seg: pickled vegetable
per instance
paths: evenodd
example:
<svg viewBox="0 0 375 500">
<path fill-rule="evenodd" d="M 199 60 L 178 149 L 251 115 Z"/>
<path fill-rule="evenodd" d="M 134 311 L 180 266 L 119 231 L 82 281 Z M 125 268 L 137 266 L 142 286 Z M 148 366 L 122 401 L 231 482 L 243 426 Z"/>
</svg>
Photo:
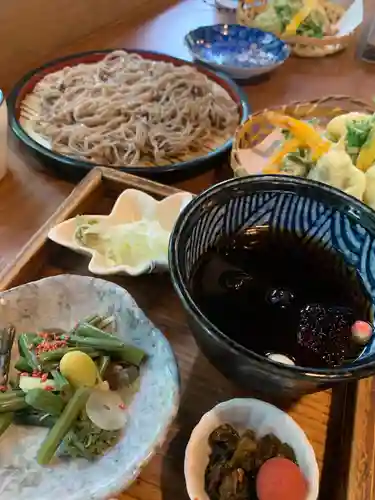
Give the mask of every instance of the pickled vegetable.
<svg viewBox="0 0 375 500">
<path fill-rule="evenodd" d="M 284 500 L 284 497 L 271 496 L 263 496 L 268 495 L 262 479 L 257 496 L 257 478 L 258 472 L 264 463 L 275 457 L 281 458 L 292 465 L 288 468 L 295 467 L 300 472 L 293 449 L 286 443 L 282 443 L 275 435 L 269 434 L 259 439 L 250 428 L 240 435 L 233 427 L 227 424 L 223 424 L 214 430 L 210 435 L 208 440 L 211 448 L 211 452 L 208 465 L 205 472 L 205 488 L 210 500 Z M 291 481 L 289 485 L 293 489 L 293 481 L 290 475 Z M 294 497 L 285 497 L 289 500 Z"/>
<path fill-rule="evenodd" d="M 208 440 L 210 445 L 214 452 L 227 455 L 228 454 L 233 454 L 238 444 L 240 437 L 237 431 L 233 427 L 228 424 L 224 424 L 215 429 L 210 435 Z"/>
<path fill-rule="evenodd" d="M 17 411 L 25 408 L 28 406 L 26 402 L 24 397 L 17 396 L 15 397 L 10 397 L 9 399 L 5 399 L 0 401 L 0 413 L 5 413 Z"/>
<path fill-rule="evenodd" d="M 77 347 L 65 347 L 67 348 L 62 348 L 43 353 L 38 357 L 43 367 L 50 365 L 53 361 L 60 361 L 64 355 L 70 352 L 77 351 L 78 349 Z M 100 353 L 94 349 L 90 347 L 81 347 L 79 350 L 86 353 L 92 358 L 100 356 Z"/>
<path fill-rule="evenodd" d="M 120 338 L 103 330 L 115 322 L 114 316 L 102 316 L 95 314 L 77 323 L 70 332 L 57 328 L 48 328 L 32 333 L 23 333 L 19 338 L 19 357 L 15 365 L 17 372 L 11 391 L 4 388 L 0 395 L 0 436 L 12 422 L 18 425 L 48 427 L 50 431 L 37 454 L 37 462 L 42 465 L 48 464 L 57 450 L 71 457 L 81 457 L 89 460 L 102 455 L 119 440 L 127 420 L 127 411 L 119 394 L 110 390 L 111 384 L 117 389 L 129 385 L 139 376 L 139 366 L 145 356 L 144 352 L 137 347 L 125 344 Z"/>
<path fill-rule="evenodd" d="M 90 337 L 83 337 L 76 335 L 71 335 L 69 339 L 69 345 L 74 345 L 81 349 L 81 347 L 90 347 L 96 350 L 112 354 L 117 356 L 125 362 L 139 366 L 146 355 L 142 350 L 134 346 L 126 345 L 114 340 Z"/>
<path fill-rule="evenodd" d="M 33 370 L 33 368 L 32 368 L 24 357 L 20 356 L 15 364 L 15 369 L 22 373 L 23 372 L 31 373 Z"/>
<path fill-rule="evenodd" d="M 56 388 L 61 392 L 65 394 L 70 394 L 71 387 L 67 379 L 63 376 L 59 370 L 54 370 L 50 372 L 52 376 L 53 377 Z"/>
<path fill-rule="evenodd" d="M 26 360 L 28 364 L 33 369 L 37 370 L 41 370 L 40 364 L 33 350 L 29 348 L 31 342 L 36 335 L 25 334 L 21 334 L 18 340 L 19 349 L 20 353 Z"/>
<path fill-rule="evenodd" d="M 56 422 L 56 418 L 42 412 L 39 412 L 31 408 L 27 408 L 23 410 L 15 412 L 13 415 L 13 421 L 16 425 L 29 426 L 41 427 L 46 428 L 52 428 Z"/>
<path fill-rule="evenodd" d="M 33 389 L 27 393 L 25 399 L 27 404 L 35 409 L 43 412 L 50 415 L 55 416 L 60 416 L 63 410 L 65 405 L 61 397 L 57 395 L 51 393 L 42 389 Z"/>
<path fill-rule="evenodd" d="M 98 370 L 99 372 L 99 376 L 102 378 L 104 376 L 107 369 L 110 363 L 110 357 L 108 356 L 102 356 L 99 360 Z"/>
<path fill-rule="evenodd" d="M 98 428 L 109 431 L 121 430 L 125 425 L 127 420 L 127 414 L 125 406 L 120 396 L 116 392 L 112 391 L 94 390 L 88 399 L 86 406 L 86 412 L 88 417 Z"/>
<path fill-rule="evenodd" d="M 124 346 L 124 344 L 120 338 L 110 333 L 104 331 L 100 329 L 92 323 L 88 324 L 89 323 L 80 323 L 74 331 L 74 335 L 77 335 L 83 337 L 88 337 L 112 341 L 119 345 Z"/>
<path fill-rule="evenodd" d="M 266 461 L 259 471 L 256 480 L 256 489 L 259 500 L 305 500 L 307 496 L 307 482 L 299 467 L 291 461 L 285 458 L 276 457 Z"/>
<path fill-rule="evenodd" d="M 46 389 L 44 388 L 48 387 L 51 389 L 55 389 L 55 385 L 54 381 L 49 379 L 43 380 L 42 379 L 38 377 L 34 377 L 26 375 L 21 375 L 20 378 L 19 384 L 22 391 L 26 393 L 32 390 L 39 389 Z"/>
<path fill-rule="evenodd" d="M 77 350 L 66 353 L 60 361 L 60 372 L 69 382 L 69 383 L 75 387 L 94 387 L 98 378 L 98 371 L 96 366 L 92 359 L 85 353 Z"/>
<path fill-rule="evenodd" d="M 63 442 L 63 451 L 74 457 L 82 457 L 88 460 L 92 460 L 99 456 L 102 456 L 106 451 L 117 443 L 121 435 L 121 431 L 103 431 L 96 426 L 88 419 L 81 419 L 76 424 L 72 430 L 67 434 Z"/>
</svg>

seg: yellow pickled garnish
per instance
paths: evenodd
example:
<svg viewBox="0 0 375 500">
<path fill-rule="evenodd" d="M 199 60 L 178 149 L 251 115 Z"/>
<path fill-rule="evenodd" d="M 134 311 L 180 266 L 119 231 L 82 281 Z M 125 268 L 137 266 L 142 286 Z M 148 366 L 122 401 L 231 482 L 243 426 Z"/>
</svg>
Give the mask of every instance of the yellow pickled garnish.
<svg viewBox="0 0 375 500">
<path fill-rule="evenodd" d="M 266 113 L 266 117 L 271 124 L 282 129 L 286 129 L 291 133 L 293 137 L 299 141 L 299 145 L 310 148 L 312 153 L 312 158 L 315 162 L 318 159 L 330 149 L 332 144 L 327 140 L 321 137 L 321 136 L 314 128 L 314 127 L 307 123 L 289 116 L 280 114 L 275 112 L 270 111 Z"/>
<path fill-rule="evenodd" d="M 265 174 L 274 174 L 280 172 L 281 162 L 285 155 L 296 151 L 301 145 L 298 139 L 292 139 L 287 140 L 283 145 L 282 149 L 278 151 L 271 157 L 268 165 L 261 171 Z"/>
<path fill-rule="evenodd" d="M 318 4 L 317 0 L 307 0 L 304 5 L 294 16 L 286 27 L 284 31 L 283 35 L 291 36 L 295 35 L 299 27 L 305 20 L 308 17 L 312 10 L 316 9 Z"/>
</svg>

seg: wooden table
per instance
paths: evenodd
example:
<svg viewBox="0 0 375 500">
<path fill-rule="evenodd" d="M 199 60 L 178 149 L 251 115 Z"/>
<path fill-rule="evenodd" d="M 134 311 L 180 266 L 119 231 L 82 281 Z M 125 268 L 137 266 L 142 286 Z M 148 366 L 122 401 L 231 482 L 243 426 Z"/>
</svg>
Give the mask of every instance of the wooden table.
<svg viewBox="0 0 375 500">
<path fill-rule="evenodd" d="M 9 173 L 0 184 L 0 269 L 9 263 L 26 242 L 56 209 L 73 188 L 72 184 L 52 177 L 47 173 L 10 138 L 9 165 Z M 307 60 L 292 58 L 266 81 L 246 88 L 253 109 L 260 109 L 264 107 L 301 99 L 309 99 L 330 94 L 346 94 L 369 100 L 375 95 L 375 67 L 355 60 L 355 45 L 341 54 L 323 59 L 315 60 Z M 51 54 L 51 58 L 79 51 L 113 47 L 146 48 L 168 53 L 180 57 L 189 57 L 181 39 L 187 31 L 199 25 L 228 20 L 228 15 L 218 13 L 202 0 L 182 0 L 165 12 L 153 13 L 150 19 L 134 19 L 133 28 L 129 28 L 130 22 L 120 22 L 92 34 L 57 53 Z M 197 192 L 229 174 L 223 167 L 185 182 L 179 186 Z M 156 488 L 155 482 L 150 480 L 150 491 L 146 498 L 158 500 L 162 498 Z M 156 482 L 160 472 L 158 465 L 160 461 L 155 461 L 148 473 Z M 375 13 L 375 2 L 368 0 L 366 7 L 366 16 L 369 20 Z M 137 498 L 137 483 L 123 498 Z M 374 405 L 375 403 L 375 383 L 374 385 Z"/>
<path fill-rule="evenodd" d="M 72 189 L 72 184 L 56 179 L 45 173 L 35 170 L 36 162 L 23 152 L 10 139 L 9 168 L 10 172 L 0 184 L 0 266 L 2 267 L 10 261 L 32 235 L 53 212 Z M 370 100 L 375 94 L 375 66 L 359 62 L 355 59 L 354 46 L 341 54 L 323 59 L 315 60 L 292 58 L 268 79 L 264 83 L 246 87 L 251 105 L 256 109 L 300 99 L 308 99 L 329 94 L 346 94 Z M 201 0 L 183 0 L 164 12 L 152 13 L 154 17 L 148 20 L 136 19 L 131 29 L 129 21 L 113 25 L 99 31 L 65 48 L 58 53 L 51 54 L 51 58 L 81 51 L 102 48 L 121 47 L 146 48 L 168 53 L 175 56 L 189 58 L 182 39 L 184 34 L 189 30 L 200 25 L 228 20 L 228 14 L 217 13 L 212 7 Z M 183 184 L 185 188 L 197 192 L 223 177 L 228 173 L 218 170 L 193 179 Z M 375 3 L 371 7 L 372 0 L 367 0 L 367 19 L 375 10 Z"/>
</svg>

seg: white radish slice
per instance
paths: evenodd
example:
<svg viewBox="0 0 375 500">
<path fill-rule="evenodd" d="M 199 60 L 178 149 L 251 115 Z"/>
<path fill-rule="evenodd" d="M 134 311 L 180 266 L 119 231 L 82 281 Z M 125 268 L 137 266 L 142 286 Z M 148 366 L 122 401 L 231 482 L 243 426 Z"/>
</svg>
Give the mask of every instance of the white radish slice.
<svg viewBox="0 0 375 500">
<path fill-rule="evenodd" d="M 91 422 L 102 430 L 113 431 L 122 429 L 125 425 L 127 421 L 127 412 L 120 396 L 116 392 L 112 391 L 100 390 L 93 390 L 86 404 L 86 413 Z"/>
</svg>

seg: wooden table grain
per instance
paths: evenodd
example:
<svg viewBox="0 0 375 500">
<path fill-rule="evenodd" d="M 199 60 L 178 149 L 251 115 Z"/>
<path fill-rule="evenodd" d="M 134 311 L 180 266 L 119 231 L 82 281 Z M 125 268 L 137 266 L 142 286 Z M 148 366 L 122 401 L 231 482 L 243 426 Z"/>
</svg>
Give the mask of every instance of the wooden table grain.
<svg viewBox="0 0 375 500">
<path fill-rule="evenodd" d="M 54 178 L 9 135 L 9 172 L 4 180 L 0 182 L 0 270 L 11 262 L 27 241 L 51 215 L 72 190 L 74 186 L 68 182 Z M 253 110 L 294 100 L 305 100 L 330 94 L 346 94 L 370 101 L 375 94 L 375 67 L 357 60 L 355 56 L 356 42 L 343 53 L 330 57 L 315 60 L 292 58 L 269 78 L 260 83 L 245 87 Z M 210 24 L 214 22 L 231 21 L 227 14 L 219 13 L 202 0 L 183 0 L 162 12 L 151 11 L 149 17 L 134 19 L 132 29 L 129 20 L 117 23 L 102 29 L 50 55 L 51 59 L 55 57 L 86 50 L 121 47 L 136 48 L 146 48 L 168 53 L 176 57 L 189 58 L 182 39 L 186 31 L 203 24 Z M 196 192 L 230 175 L 225 166 L 180 184 L 177 186 Z M 161 473 L 161 458 L 158 454 L 146 470 L 150 490 L 147 496 L 143 489 L 142 498 L 161 500 L 161 493 L 155 485 Z M 366 5 L 366 20 L 371 19 L 375 13 L 375 0 L 367 0 Z M 138 498 L 136 482 L 131 490 L 131 495 L 125 494 L 121 496 L 121 500 Z M 178 465 L 171 463 L 171 470 Z M 375 407 L 375 383 L 373 394 Z M 30 68 L 24 67 L 25 72 Z"/>
</svg>

